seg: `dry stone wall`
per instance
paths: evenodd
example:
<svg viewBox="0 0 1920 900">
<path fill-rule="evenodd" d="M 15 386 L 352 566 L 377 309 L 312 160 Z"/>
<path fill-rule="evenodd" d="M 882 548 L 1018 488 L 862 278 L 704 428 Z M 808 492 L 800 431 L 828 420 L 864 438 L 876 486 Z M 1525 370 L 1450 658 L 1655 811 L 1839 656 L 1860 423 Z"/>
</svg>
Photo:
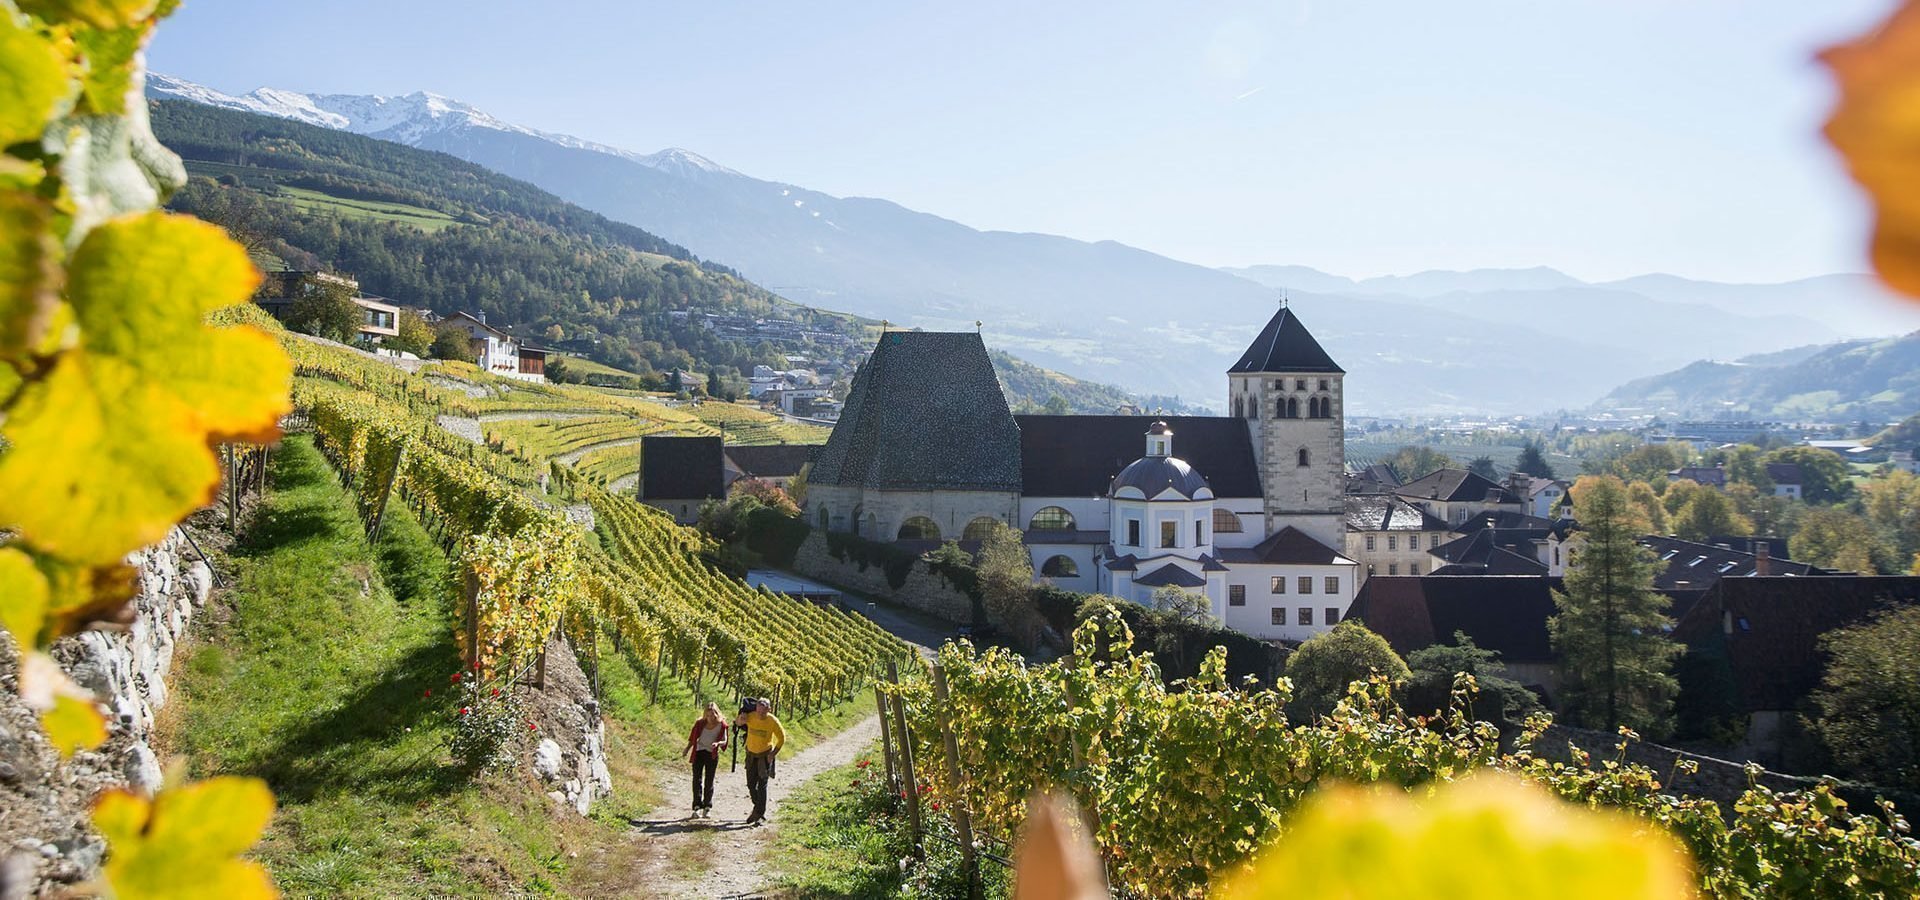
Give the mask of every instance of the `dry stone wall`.
<svg viewBox="0 0 1920 900">
<path fill-rule="evenodd" d="M 946 578 L 931 571 L 923 560 L 914 563 L 901 586 L 896 588 L 889 583 L 885 570 L 879 565 L 862 565 L 857 561 L 836 559 L 829 548 L 825 532 L 816 529 L 802 542 L 795 555 L 793 568 L 802 575 L 832 585 L 902 605 L 957 624 L 973 622 L 973 601 L 968 595 L 953 586 Z"/>
<path fill-rule="evenodd" d="M 213 585 L 213 572 L 177 528 L 158 544 L 130 555 L 127 561 L 137 572 L 139 589 L 131 623 L 123 630 L 93 630 L 61 640 L 51 653 L 73 680 L 93 693 L 108 715 L 109 739 L 96 750 L 79 752 L 63 766 L 31 712 L 18 698 L 18 654 L 10 642 L 0 643 L 0 899 L 52 892 L 95 875 L 106 847 L 89 826 L 89 805 L 100 791 L 121 786 L 148 796 L 160 787 L 162 772 L 150 743 L 158 714 L 169 699 L 167 680 L 176 647 L 195 614 L 204 608 Z"/>
</svg>

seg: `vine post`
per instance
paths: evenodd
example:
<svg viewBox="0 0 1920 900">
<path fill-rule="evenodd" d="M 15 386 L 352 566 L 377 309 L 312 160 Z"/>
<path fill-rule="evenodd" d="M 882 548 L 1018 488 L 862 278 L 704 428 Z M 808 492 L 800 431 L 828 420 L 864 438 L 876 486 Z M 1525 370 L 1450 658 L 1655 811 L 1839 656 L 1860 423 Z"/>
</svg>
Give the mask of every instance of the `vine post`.
<svg viewBox="0 0 1920 900">
<path fill-rule="evenodd" d="M 953 793 L 950 803 L 962 854 L 963 867 L 971 900 L 981 900 L 982 888 L 969 808 L 963 786 L 963 773 L 959 764 L 957 744 L 951 721 L 951 708 L 944 666 L 935 664 L 932 671 L 935 705 L 942 735 L 947 772 Z"/>
<path fill-rule="evenodd" d="M 874 688 L 877 709 L 879 717 L 886 782 L 890 790 L 898 791 L 898 780 L 895 770 L 892 730 L 890 720 L 890 712 L 885 691 L 877 683 Z"/>
<path fill-rule="evenodd" d="M 912 746 L 903 704 L 896 699 L 893 705 L 902 772 L 904 782 L 902 791 L 908 807 L 914 853 L 916 859 L 924 860 L 923 830 Z M 888 660 L 888 680 L 897 689 L 899 685 L 897 662 Z"/>
<path fill-rule="evenodd" d="M 367 532 L 369 544 L 377 541 L 385 512 L 393 489 L 404 464 L 408 444 L 402 443 L 397 449 L 393 465 L 385 480 Z"/>
</svg>

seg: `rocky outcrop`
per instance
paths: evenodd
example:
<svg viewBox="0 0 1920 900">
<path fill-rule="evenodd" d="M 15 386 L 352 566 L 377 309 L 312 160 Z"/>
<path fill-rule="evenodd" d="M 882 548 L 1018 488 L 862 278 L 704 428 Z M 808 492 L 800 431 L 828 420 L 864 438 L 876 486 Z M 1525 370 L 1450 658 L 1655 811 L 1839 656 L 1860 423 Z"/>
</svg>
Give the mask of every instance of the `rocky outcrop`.
<svg viewBox="0 0 1920 900">
<path fill-rule="evenodd" d="M 73 681 L 92 692 L 108 720 L 109 738 L 98 749 L 78 753 L 63 766 L 31 712 L 19 699 L 17 677 L 19 658 L 10 641 L 0 642 L 0 897 L 31 896 L 92 877 L 106 849 L 90 826 L 88 812 L 95 795 L 116 786 L 148 794 L 160 788 L 162 772 L 150 743 L 158 711 L 168 702 L 167 680 L 176 648 L 194 614 L 205 605 L 213 585 L 213 573 L 177 528 L 158 544 L 130 555 L 127 562 L 137 570 L 139 587 L 131 623 L 125 629 L 88 631 L 59 641 L 51 653 Z"/>
</svg>

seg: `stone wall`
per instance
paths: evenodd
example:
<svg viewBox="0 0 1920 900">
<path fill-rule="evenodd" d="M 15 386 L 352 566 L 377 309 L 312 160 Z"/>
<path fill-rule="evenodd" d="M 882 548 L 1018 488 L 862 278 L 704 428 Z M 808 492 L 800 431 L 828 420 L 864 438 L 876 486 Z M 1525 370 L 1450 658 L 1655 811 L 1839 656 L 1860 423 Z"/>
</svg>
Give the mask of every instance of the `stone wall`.
<svg viewBox="0 0 1920 900">
<path fill-rule="evenodd" d="M 896 589 L 889 583 L 884 569 L 878 565 L 861 566 L 857 560 L 838 561 L 830 552 L 825 533 L 815 530 L 802 543 L 796 553 L 793 565 L 794 570 L 809 578 L 905 606 L 957 624 L 970 624 L 973 620 L 973 600 L 942 576 L 932 572 L 924 561 L 915 561 L 902 586 Z"/>
<path fill-rule="evenodd" d="M 138 573 L 139 592 L 134 602 L 135 617 L 123 631 L 94 630 L 60 640 L 51 653 L 76 684 L 91 690 L 108 715 L 109 737 L 97 750 L 79 752 L 63 766 L 32 713 L 18 698 L 18 657 L 9 642 L 0 641 L 0 897 L 28 896 L 56 890 L 94 875 L 105 848 L 88 823 L 91 800 L 101 791 L 120 786 L 148 796 L 160 787 L 162 772 L 150 742 L 158 713 L 168 700 L 167 678 L 177 644 L 195 613 L 206 605 L 214 575 L 177 528 L 157 545 L 131 554 L 127 561 Z"/>
<path fill-rule="evenodd" d="M 584 816 L 589 814 L 592 802 L 611 793 L 612 781 L 605 754 L 605 727 L 587 677 L 570 645 L 558 636 L 548 643 L 545 687 L 530 692 L 528 716 L 538 726 L 539 738 L 530 743 L 530 766 L 546 788 L 549 799 Z"/>
<path fill-rule="evenodd" d="M 911 491 L 871 490 L 855 486 L 809 485 L 807 501 L 802 517 L 810 526 L 819 527 L 821 509 L 827 510 L 828 530 L 854 532 L 870 540 L 891 541 L 897 537 L 900 525 L 917 515 L 929 518 L 938 526 L 942 539 L 960 539 L 967 525 L 977 517 L 993 518 L 1019 529 L 1024 523 L 1018 519 L 1019 497 L 1018 492 L 972 491 Z M 859 510 L 859 526 L 857 530 L 852 513 Z"/>
</svg>

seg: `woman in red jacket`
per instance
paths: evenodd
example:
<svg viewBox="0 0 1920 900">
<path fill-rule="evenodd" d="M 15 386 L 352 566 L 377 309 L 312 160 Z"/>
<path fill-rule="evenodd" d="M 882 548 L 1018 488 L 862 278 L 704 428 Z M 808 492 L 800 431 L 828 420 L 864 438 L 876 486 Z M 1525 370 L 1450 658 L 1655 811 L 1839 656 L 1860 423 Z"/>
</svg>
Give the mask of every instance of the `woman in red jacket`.
<svg viewBox="0 0 1920 900">
<path fill-rule="evenodd" d="M 726 744 L 727 725 L 721 716 L 716 704 L 708 703 L 701 718 L 694 723 L 684 752 L 692 762 L 693 784 L 693 809 L 696 814 L 711 812 L 713 788 L 719 754 Z"/>
</svg>

